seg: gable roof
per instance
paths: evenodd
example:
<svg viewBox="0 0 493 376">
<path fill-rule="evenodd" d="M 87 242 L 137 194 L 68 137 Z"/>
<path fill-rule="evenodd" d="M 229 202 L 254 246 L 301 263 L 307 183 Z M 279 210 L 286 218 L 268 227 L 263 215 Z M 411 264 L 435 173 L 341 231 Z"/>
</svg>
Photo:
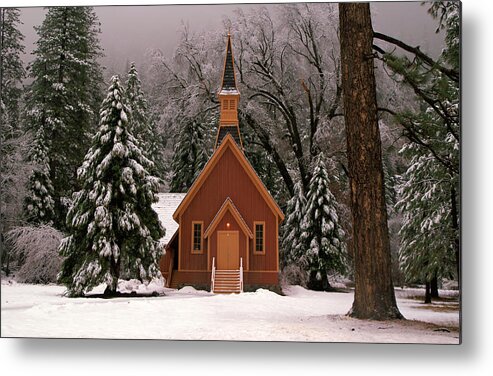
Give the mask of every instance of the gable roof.
<svg viewBox="0 0 493 376">
<path fill-rule="evenodd" d="M 159 220 L 163 226 L 166 230 L 164 237 L 159 240 L 162 245 L 166 245 L 171 239 L 174 234 L 178 228 L 178 223 L 173 220 L 173 214 L 176 209 L 185 197 L 187 193 L 157 193 L 159 200 L 152 205 L 153 210 L 157 213 Z"/>
<path fill-rule="evenodd" d="M 204 233 L 204 238 L 208 237 L 210 233 L 212 233 L 226 213 L 229 211 L 237 222 L 242 230 L 247 235 L 253 240 L 253 234 L 246 223 L 236 207 L 230 198 L 228 196 L 218 211 L 208 227 Z"/>
<path fill-rule="evenodd" d="M 179 216 L 188 206 L 204 182 L 218 162 L 226 150 L 230 149 L 238 160 L 251 180 L 274 214 L 278 216 L 281 222 L 284 218 L 283 213 L 247 159 L 244 154 L 234 140 L 229 132 L 224 138 L 220 146 L 215 151 L 203 169 L 190 188 L 187 194 L 174 213 L 173 218 L 178 221 Z"/>
</svg>

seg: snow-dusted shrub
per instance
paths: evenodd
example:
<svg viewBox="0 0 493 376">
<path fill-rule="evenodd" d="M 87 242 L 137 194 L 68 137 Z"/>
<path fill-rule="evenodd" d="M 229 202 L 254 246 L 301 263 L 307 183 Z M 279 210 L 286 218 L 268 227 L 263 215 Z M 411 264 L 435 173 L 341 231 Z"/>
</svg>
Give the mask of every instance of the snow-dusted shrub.
<svg viewBox="0 0 493 376">
<path fill-rule="evenodd" d="M 281 273 L 280 280 L 281 286 L 295 285 L 306 286 L 308 281 L 308 275 L 304 269 L 297 264 L 293 263 L 288 265 L 283 269 Z"/>
<path fill-rule="evenodd" d="M 17 227 L 11 230 L 7 234 L 7 240 L 11 245 L 11 249 L 13 254 L 24 261 L 15 277 L 18 282 L 40 284 L 44 284 L 56 282 L 57 275 L 60 270 L 62 259 L 59 255 L 57 250 L 64 234 L 52 227 L 44 225 L 38 226 L 27 226 Z"/>
</svg>

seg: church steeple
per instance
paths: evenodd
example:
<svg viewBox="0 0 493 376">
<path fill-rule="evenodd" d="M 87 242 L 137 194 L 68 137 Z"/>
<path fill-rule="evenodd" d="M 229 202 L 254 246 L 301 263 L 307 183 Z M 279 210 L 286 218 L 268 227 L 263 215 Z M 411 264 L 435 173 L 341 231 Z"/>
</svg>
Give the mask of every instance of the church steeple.
<svg viewBox="0 0 493 376">
<path fill-rule="evenodd" d="M 224 67 L 220 90 L 218 94 L 218 99 L 220 103 L 220 114 L 219 127 L 215 147 L 216 150 L 221 143 L 226 134 L 230 133 L 239 146 L 242 148 L 242 142 L 240 134 L 238 116 L 238 105 L 240 97 L 240 93 L 237 87 L 234 66 L 234 59 L 230 34 L 228 33 L 224 63 Z"/>
</svg>

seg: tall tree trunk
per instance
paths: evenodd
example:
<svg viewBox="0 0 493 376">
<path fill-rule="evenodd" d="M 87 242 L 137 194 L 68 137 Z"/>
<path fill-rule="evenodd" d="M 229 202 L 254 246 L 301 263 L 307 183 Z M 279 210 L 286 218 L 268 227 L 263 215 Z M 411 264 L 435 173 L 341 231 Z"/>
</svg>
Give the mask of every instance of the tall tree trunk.
<svg viewBox="0 0 493 376">
<path fill-rule="evenodd" d="M 311 290 L 318 291 L 330 291 L 331 287 L 326 273 L 321 273 L 320 278 L 321 279 L 317 279 L 317 271 L 310 271 L 308 283 L 307 281 L 307 288 Z"/>
<path fill-rule="evenodd" d="M 121 259 L 116 260 L 112 257 L 110 261 L 110 273 L 113 278 L 111 284 L 107 284 L 107 286 L 104 292 L 104 295 L 110 296 L 114 296 L 117 294 L 118 282 L 120 274 Z"/>
<path fill-rule="evenodd" d="M 424 303 L 427 304 L 432 303 L 431 296 L 432 298 L 431 289 L 431 284 L 428 280 L 425 285 L 425 298 Z"/>
<path fill-rule="evenodd" d="M 439 297 L 438 286 L 438 279 L 436 275 L 435 275 L 430 282 L 430 293 L 432 298 L 437 298 Z"/>
<path fill-rule="evenodd" d="M 355 294 L 353 305 L 349 314 L 356 318 L 381 320 L 402 318 L 396 303 L 391 273 L 391 260 L 384 187 L 384 180 L 379 129 L 377 115 L 376 90 L 372 53 L 373 32 L 371 22 L 369 3 L 339 3 L 342 80 L 345 122 L 347 139 L 348 169 L 349 173 L 351 204 L 353 223 L 353 239 Z"/>
</svg>

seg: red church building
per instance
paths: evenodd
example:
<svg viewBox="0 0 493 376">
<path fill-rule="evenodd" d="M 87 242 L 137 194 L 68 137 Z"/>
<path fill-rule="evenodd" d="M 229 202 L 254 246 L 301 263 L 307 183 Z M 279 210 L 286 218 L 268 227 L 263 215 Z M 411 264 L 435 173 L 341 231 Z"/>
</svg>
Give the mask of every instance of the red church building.
<svg viewBox="0 0 493 376">
<path fill-rule="evenodd" d="M 221 111 L 214 152 L 210 159 L 174 212 L 173 217 L 179 227 L 167 243 L 161 263 L 161 270 L 168 287 L 181 287 L 186 285 L 209 289 L 216 293 L 240 292 L 244 290 L 253 290 L 259 287 L 278 289 L 279 285 L 279 227 L 284 218 L 283 213 L 258 176 L 244 154 L 238 119 L 238 109 L 240 94 L 237 86 L 234 68 L 234 59 L 230 35 L 228 35 L 221 88 L 218 94 Z"/>
</svg>

